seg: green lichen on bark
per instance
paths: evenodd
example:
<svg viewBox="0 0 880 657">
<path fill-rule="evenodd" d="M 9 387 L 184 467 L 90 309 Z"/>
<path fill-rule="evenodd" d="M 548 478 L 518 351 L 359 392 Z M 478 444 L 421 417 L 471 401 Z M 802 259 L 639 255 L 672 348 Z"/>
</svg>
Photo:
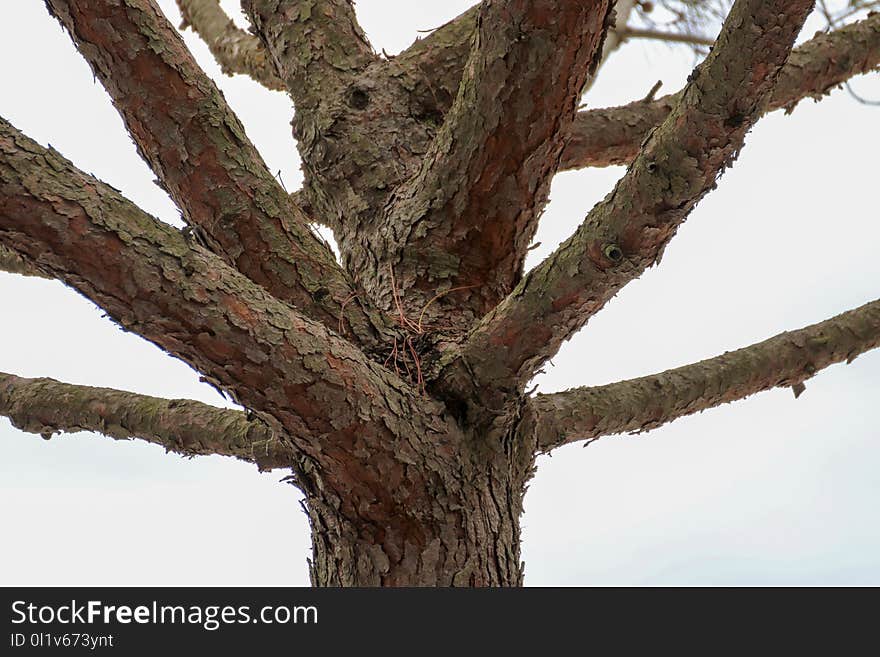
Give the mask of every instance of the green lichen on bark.
<svg viewBox="0 0 880 657">
<path fill-rule="evenodd" d="M 24 259 L 21 255 L 0 244 L 0 271 L 32 277 L 46 278 L 50 278 L 38 268 L 35 264 Z"/>
</svg>

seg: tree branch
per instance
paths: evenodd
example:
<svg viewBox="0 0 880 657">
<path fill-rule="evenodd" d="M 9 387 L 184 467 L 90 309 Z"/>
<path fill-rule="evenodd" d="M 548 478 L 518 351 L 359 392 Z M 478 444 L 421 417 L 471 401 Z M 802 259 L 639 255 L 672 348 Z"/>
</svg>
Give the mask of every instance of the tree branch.
<svg viewBox="0 0 880 657">
<path fill-rule="evenodd" d="M 586 323 L 615 293 L 660 258 L 663 248 L 699 200 L 716 185 L 717 176 L 735 159 L 752 124 L 760 117 L 778 74 L 813 3 L 809 0 L 736 0 L 711 55 L 696 69 L 671 115 L 648 138 L 634 162 L 612 192 L 590 212 L 573 236 L 526 276 L 520 285 L 472 331 L 458 356 L 451 355 L 442 385 L 462 399 L 482 396 L 490 408 L 500 408 L 506 400 L 514 398 L 560 345 Z"/>
<path fill-rule="evenodd" d="M 825 321 L 796 331 L 783 333 L 760 343 L 706 360 L 653 375 L 601 386 L 577 388 L 554 394 L 539 394 L 529 400 L 527 430 L 535 432 L 538 450 L 545 452 L 560 445 L 582 440 L 592 440 L 606 435 L 650 430 L 675 419 L 777 387 L 797 386 L 823 368 L 842 361 L 850 362 L 862 353 L 880 346 L 880 301 L 875 301 Z"/>
<path fill-rule="evenodd" d="M 244 412 L 218 408 L 192 400 L 169 400 L 112 389 L 75 385 L 44 378 L 25 378 L 0 372 L 0 415 L 6 416 L 19 430 L 37 434 L 48 440 L 54 433 L 86 431 L 97 432 L 117 440 L 139 439 L 162 446 L 168 451 L 187 456 L 214 454 L 233 457 L 256 464 L 262 470 L 290 466 L 294 461 L 295 455 L 290 446 L 279 440 L 265 424 L 256 418 L 249 420 Z"/>
<path fill-rule="evenodd" d="M 406 452 L 408 436 L 446 435 L 453 430 L 437 405 L 418 397 L 412 389 L 351 345 L 274 297 L 204 249 L 190 244 L 177 230 L 150 217 L 110 187 L 80 171 L 53 150 L 43 148 L 0 119 L 0 243 L 34 261 L 43 270 L 67 283 L 106 311 L 118 323 L 201 371 L 206 379 L 243 406 L 258 413 L 285 440 L 290 440 L 306 459 L 328 469 L 329 485 L 344 485 L 333 478 L 346 476 L 346 467 L 363 469 L 359 459 L 367 452 L 385 464 L 398 462 L 384 452 Z M 374 473 L 374 483 L 388 474 L 381 466 Z"/>
<path fill-rule="evenodd" d="M 596 68 L 596 72 L 587 81 L 581 93 L 582 96 L 588 92 L 592 86 L 602 66 L 614 52 L 618 50 L 624 41 L 622 31 L 628 23 L 630 16 L 634 11 L 638 2 L 635 0 L 616 0 L 614 7 L 614 20 L 613 24 L 609 26 L 603 46 L 600 60 Z"/>
<path fill-rule="evenodd" d="M 228 75 L 245 74 L 270 90 L 286 90 L 284 83 L 277 75 L 264 47 L 258 38 L 237 27 L 219 4 L 219 0 L 176 0 L 183 19 L 180 29 L 191 27 L 203 39 L 224 73 Z"/>
<path fill-rule="evenodd" d="M 880 63 L 880 12 L 829 33 L 820 33 L 793 51 L 790 59 L 780 75 L 777 87 L 768 105 L 768 110 L 785 109 L 790 112 L 800 100 L 809 97 L 819 100 L 832 89 L 854 76 L 875 70 Z M 672 94 L 648 103 L 637 101 L 621 107 L 597 109 L 579 112 L 570 130 L 559 168 L 563 170 L 595 166 L 626 165 L 634 158 L 648 133 L 666 118 L 680 94 Z M 393 61 L 405 69 L 413 79 L 413 87 L 420 96 L 430 98 L 432 89 L 453 91 L 449 93 L 437 93 L 436 111 L 444 115 L 451 105 L 470 46 L 478 7 L 475 7 L 413 44 Z M 614 40 L 609 30 L 606 47 Z"/>
<path fill-rule="evenodd" d="M 278 298 L 290 302 L 307 315 L 337 330 L 344 313 L 350 331 L 367 345 L 377 344 L 381 319 L 366 310 L 327 246 L 311 231 L 306 218 L 269 171 L 215 85 L 197 65 L 181 39 L 152 0 L 47 0 L 47 5 L 70 34 L 77 47 L 111 96 L 143 158 L 148 162 L 189 223 L 216 253 Z"/>
<path fill-rule="evenodd" d="M 780 73 L 778 81 L 765 111 L 784 109 L 789 113 L 803 98 L 810 97 L 819 100 L 837 86 L 855 75 L 867 73 L 880 66 L 880 12 L 829 33 L 821 33 L 794 50 Z M 639 101 L 620 107 L 590 110 L 579 112 L 570 130 L 560 165 L 560 170 L 593 166 L 626 165 L 635 157 L 648 133 L 665 119 L 680 97 L 680 92 L 647 103 Z"/>
<path fill-rule="evenodd" d="M 451 106 L 460 83 L 465 63 L 468 57 L 481 4 L 477 4 L 462 14 L 433 31 L 426 37 L 418 40 L 395 58 L 394 63 L 411 77 L 414 94 L 420 98 L 428 99 L 433 97 L 435 111 L 444 115 Z M 615 4 L 615 23 L 607 31 L 599 66 L 618 48 L 628 36 L 642 36 L 642 34 L 626 34 L 629 30 L 626 26 L 629 18 L 638 3 L 633 0 L 618 0 Z M 668 40 L 671 35 L 658 31 L 656 38 Z M 583 92 L 588 91 L 596 75 L 587 80 Z"/>
<path fill-rule="evenodd" d="M 0 271 L 32 277 L 50 278 L 30 262 L 25 259 L 19 254 L 0 244 Z"/>
<path fill-rule="evenodd" d="M 674 43 L 681 43 L 693 45 L 699 45 L 708 47 L 714 45 L 714 39 L 694 34 L 690 34 L 685 32 L 674 32 L 649 29 L 642 29 L 629 27 L 625 27 L 617 31 L 620 33 L 621 39 L 626 40 L 632 38 L 639 38 L 651 40 L 656 40 Z"/>
<path fill-rule="evenodd" d="M 465 64 L 470 53 L 476 29 L 477 19 L 482 5 L 478 3 L 459 16 L 439 27 L 424 38 L 419 39 L 389 62 L 388 70 L 408 76 L 413 94 L 422 105 L 442 116 L 448 112 L 458 93 Z"/>
<path fill-rule="evenodd" d="M 377 58 L 356 19 L 353 3 L 348 0 L 242 0 L 242 7 L 251 20 L 273 61 L 277 72 L 293 98 L 298 111 L 306 111 L 319 105 L 329 88 L 346 81 L 353 74 L 365 68 Z"/>
<path fill-rule="evenodd" d="M 546 200 L 563 144 L 562 135 L 574 116 L 580 92 L 599 55 L 612 4 L 606 0 L 591 2 L 502 0 L 483 3 L 473 50 L 454 105 L 424 158 L 420 171 L 394 194 L 387 224 L 394 226 L 386 248 L 392 258 L 379 257 L 380 263 L 397 262 L 399 295 L 417 311 L 433 297 L 452 288 L 467 288 L 455 297 L 456 306 L 469 304 L 478 318 L 503 298 L 520 278 L 525 253 Z M 432 305 L 431 312 L 441 316 L 445 298 Z"/>
</svg>

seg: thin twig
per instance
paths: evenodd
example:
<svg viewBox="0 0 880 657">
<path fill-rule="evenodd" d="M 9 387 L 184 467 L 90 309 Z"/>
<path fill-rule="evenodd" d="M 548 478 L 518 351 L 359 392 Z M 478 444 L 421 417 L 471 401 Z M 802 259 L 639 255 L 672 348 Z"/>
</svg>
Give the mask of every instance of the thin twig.
<svg viewBox="0 0 880 657">
<path fill-rule="evenodd" d="M 623 39 L 636 38 L 641 38 L 657 40 L 675 43 L 681 43 L 693 45 L 711 46 L 715 44 L 715 40 L 704 36 L 684 33 L 626 27 L 618 30 L 619 35 Z"/>
<path fill-rule="evenodd" d="M 654 101 L 656 94 L 662 86 L 662 80 L 658 80 L 651 88 L 648 93 L 642 101 L 644 103 L 650 103 Z"/>
<path fill-rule="evenodd" d="M 418 327 L 406 318 L 400 299 L 396 285 L 396 282 L 393 271 L 393 267 L 389 264 L 389 269 L 392 287 L 392 291 L 393 299 L 398 310 L 400 323 L 402 327 L 409 327 L 414 330 L 418 330 Z"/>
<path fill-rule="evenodd" d="M 358 296 L 357 292 L 353 292 L 342 302 L 340 310 L 340 314 L 338 326 L 338 333 L 344 336 L 346 333 L 344 325 L 344 316 L 346 305 L 351 301 Z"/>
<path fill-rule="evenodd" d="M 451 288 L 436 295 L 427 302 L 420 313 L 416 330 L 419 335 L 423 334 L 422 323 L 426 310 L 432 303 L 445 295 L 455 291 L 474 288 L 477 285 L 470 285 L 468 286 L 462 286 Z"/>
</svg>

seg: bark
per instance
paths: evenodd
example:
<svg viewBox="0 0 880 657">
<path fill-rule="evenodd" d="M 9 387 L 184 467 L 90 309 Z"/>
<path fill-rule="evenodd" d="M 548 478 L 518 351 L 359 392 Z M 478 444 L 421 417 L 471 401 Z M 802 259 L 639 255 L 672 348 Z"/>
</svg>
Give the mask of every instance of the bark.
<svg viewBox="0 0 880 657">
<path fill-rule="evenodd" d="M 476 441 L 460 429 L 437 402 L 420 396 L 392 373 L 262 289 L 204 249 L 190 244 L 178 231 L 148 216 L 106 185 L 85 174 L 52 150 L 44 149 L 4 121 L 0 123 L 0 243 L 40 263 L 41 267 L 102 307 L 112 319 L 193 366 L 241 405 L 257 413 L 299 455 L 292 467 L 297 485 L 304 491 L 314 531 L 316 584 L 515 584 L 521 581 L 517 519 L 526 477 L 531 471 L 531 455 L 497 441 Z M 470 473 L 482 483 L 476 487 L 460 473 Z"/>
<path fill-rule="evenodd" d="M 0 271 L 32 277 L 50 278 L 31 262 L 28 261 L 19 254 L 0 244 Z"/>
<path fill-rule="evenodd" d="M 219 4 L 219 0 L 176 0 L 183 20 L 181 30 L 190 27 L 200 35 L 225 74 L 246 74 L 270 90 L 286 90 L 283 81 L 278 77 L 273 65 L 259 39 L 236 26 Z"/>
<path fill-rule="evenodd" d="M 550 184 L 562 148 L 564 131 L 573 119 L 582 86 L 598 61 L 612 3 L 603 1 L 581 3 L 559 2 L 534 3 L 513 0 L 483 3 L 473 49 L 455 102 L 415 176 L 395 191 L 383 228 L 383 240 L 378 240 L 362 267 L 385 293 L 373 297 L 390 310 L 395 304 L 390 271 L 394 268 L 397 292 L 406 313 L 420 314 L 435 297 L 427 319 L 449 315 L 443 309 L 450 304 L 472 310 L 474 316 L 462 315 L 468 323 L 496 305 L 521 278 L 524 256 L 536 228 L 538 215 L 546 204 Z M 457 287 L 454 298 L 446 294 Z"/>
<path fill-rule="evenodd" d="M 807 97 L 819 100 L 835 88 L 855 75 L 867 73 L 880 66 L 880 12 L 862 20 L 828 33 L 821 33 L 794 50 L 779 75 L 779 79 L 766 108 L 767 112 L 781 109 L 791 112 L 800 101 Z M 680 97 L 680 92 L 649 102 L 637 101 L 625 106 L 579 112 L 571 128 L 560 165 L 561 170 L 593 166 L 628 165 L 636 155 L 646 136 L 668 116 Z"/>
<path fill-rule="evenodd" d="M 244 3 L 255 28 L 285 82 L 297 109 L 292 123 L 306 178 L 300 198 L 315 218 L 333 229 L 346 271 L 356 272 L 366 297 L 372 301 L 385 294 L 363 264 L 371 258 L 373 235 L 382 228 L 383 210 L 392 191 L 416 171 L 437 130 L 440 118 L 430 104 L 412 93 L 412 77 L 404 74 L 396 63 L 377 59 L 358 26 L 350 3 L 336 0 L 301 3 L 256 0 Z M 384 357 L 392 350 L 391 339 Z"/>
<path fill-rule="evenodd" d="M 5 122 L 0 122 L 0 240 L 9 248 L 39 262 L 41 267 L 100 305 L 121 327 L 135 332 L 194 366 L 246 407 L 269 414 L 303 445 L 337 427 L 355 424 L 364 404 L 392 404 L 387 395 L 403 408 L 419 402 L 403 383 L 364 357 L 357 349 L 273 297 L 204 249 L 190 244 L 180 232 L 146 215 L 110 187 L 81 172 L 54 151 L 40 147 Z M 327 398 L 340 402 L 335 418 L 326 417 Z"/>
<path fill-rule="evenodd" d="M 767 111 L 785 109 L 789 113 L 804 98 L 819 100 L 832 90 L 852 77 L 875 70 L 880 63 L 880 13 L 873 13 L 866 18 L 827 33 L 820 33 L 793 51 L 791 57 L 780 73 L 777 85 L 767 106 Z M 651 102 L 637 101 L 621 107 L 594 109 L 578 112 L 568 134 L 560 165 L 560 171 L 593 166 L 626 165 L 632 161 L 648 133 L 666 118 L 680 96 L 680 92 L 665 96 Z M 419 71 L 431 71 L 435 74 L 415 88 L 415 93 L 430 95 L 430 89 L 456 89 L 460 81 L 474 27 L 476 12 L 474 8 L 439 29 L 397 57 L 396 61 L 415 80 L 419 80 Z M 441 117 L 450 109 L 454 97 L 438 92 L 435 110 Z M 606 50 L 614 41 L 612 36 L 606 39 Z"/>
<path fill-rule="evenodd" d="M 0 411 L 24 429 L 44 434 L 90 428 L 119 439 L 141 438 L 184 454 L 217 453 L 253 460 L 261 467 L 290 466 L 313 529 L 312 581 L 319 585 L 520 585 L 522 581 L 518 517 L 537 454 L 563 442 L 641 429 L 776 385 L 798 386 L 818 369 L 878 345 L 878 302 L 744 350 L 639 380 L 526 399 L 523 386 L 548 357 L 618 290 L 658 259 L 675 230 L 741 148 L 747 130 L 769 107 L 786 106 L 877 64 L 876 17 L 807 43 L 784 64 L 811 3 L 804 0 L 738 0 L 713 51 L 681 93 L 658 101 L 575 115 L 578 96 L 601 50 L 611 2 L 486 1 L 393 58 L 379 59 L 366 41 L 348 0 L 244 0 L 256 37 L 232 27 L 214 0 L 177 0 L 184 16 L 206 40 L 226 71 L 239 70 L 284 87 L 297 106 L 293 124 L 306 176 L 304 189 L 291 197 L 274 180 L 217 89 L 196 64 L 152 0 L 46 0 L 111 96 L 139 150 L 192 227 L 183 233 L 149 216 L 112 189 L 0 120 L 0 266 L 58 278 L 97 304 L 116 322 L 190 365 L 247 410 L 244 414 L 186 402 L 0 374 Z M 524 256 L 558 166 L 635 157 L 626 176 L 560 249 L 521 281 Z M 310 217 L 334 228 L 344 266 L 309 229 Z"/>
<path fill-rule="evenodd" d="M 255 464 L 262 470 L 288 466 L 296 460 L 289 445 L 283 444 L 263 422 L 240 411 L 222 409 L 191 400 L 170 400 L 116 390 L 63 383 L 47 378 L 30 379 L 0 372 L 0 415 L 6 416 L 17 429 L 40 435 L 47 440 L 59 432 L 72 433 L 82 431 L 98 432 L 117 440 L 137 439 L 162 446 L 168 451 L 186 456 L 215 455 L 231 456 Z"/>
<path fill-rule="evenodd" d="M 436 111 L 442 115 L 450 108 L 458 90 L 466 61 L 469 55 L 481 6 L 480 2 L 457 17 L 436 29 L 424 39 L 419 39 L 410 47 L 398 55 L 397 60 L 401 68 L 412 76 L 414 94 L 423 97 L 433 97 Z M 614 4 L 614 24 L 608 29 L 603 46 L 599 67 L 622 43 L 620 31 L 626 24 L 637 3 L 633 0 L 617 0 Z M 592 83 L 593 77 L 589 77 L 582 91 L 586 92 Z"/>
<path fill-rule="evenodd" d="M 419 39 L 393 59 L 395 75 L 406 76 L 408 87 L 414 96 L 439 118 L 445 115 L 457 96 L 465 63 L 470 53 L 476 32 L 476 22 L 482 5 L 477 4 L 461 15 L 439 27 L 424 39 Z"/>
<path fill-rule="evenodd" d="M 363 310 L 357 291 L 337 265 L 330 249 L 309 227 L 307 219 L 269 171 L 214 83 L 198 67 L 177 33 L 152 0 L 130 0 L 124 4 L 112 0 L 47 0 L 47 5 L 70 34 L 77 47 L 108 92 L 138 148 L 189 223 L 213 251 L 278 298 L 292 303 L 304 313 L 337 331 L 340 326 L 369 347 L 378 345 L 382 321 Z"/>
<path fill-rule="evenodd" d="M 563 444 L 620 433 L 649 431 L 675 419 L 777 387 L 793 387 L 797 397 L 802 390 L 801 385 L 823 368 L 844 361 L 848 363 L 864 352 L 880 347 L 880 301 L 875 301 L 830 319 L 793 332 L 786 332 L 757 344 L 709 359 L 649 376 L 600 386 L 576 388 L 558 393 L 537 395 L 529 401 L 527 431 L 535 431 L 538 449 L 546 451 Z"/>
<path fill-rule="evenodd" d="M 480 399 L 482 407 L 498 409 L 517 396 L 546 360 L 619 290 L 659 259 L 664 247 L 700 199 L 716 185 L 717 178 L 735 159 L 752 124 L 761 116 L 776 78 L 813 3 L 805 0 L 781 0 L 774 2 L 739 0 L 732 8 L 711 54 L 696 70 L 671 114 L 647 139 L 635 161 L 610 194 L 590 212 L 573 236 L 526 276 L 516 289 L 474 328 L 458 353 L 449 355 L 437 387 L 469 409 L 469 414 L 480 413 L 471 400 Z"/>
<path fill-rule="evenodd" d="M 274 61 L 276 70 L 284 82 L 298 108 L 318 103 L 329 83 L 366 68 L 376 57 L 356 19 L 352 3 L 347 0 L 243 0 L 242 7 L 248 15 Z"/>
<path fill-rule="evenodd" d="M 609 26 L 603 46 L 600 59 L 596 69 L 597 74 L 601 67 L 615 51 L 617 51 L 623 43 L 625 39 L 624 35 L 629 19 L 637 4 L 636 0 L 617 0 L 614 5 L 613 23 Z M 582 95 L 587 93 L 591 87 L 596 77 L 594 73 L 587 81 L 582 91 Z"/>
</svg>

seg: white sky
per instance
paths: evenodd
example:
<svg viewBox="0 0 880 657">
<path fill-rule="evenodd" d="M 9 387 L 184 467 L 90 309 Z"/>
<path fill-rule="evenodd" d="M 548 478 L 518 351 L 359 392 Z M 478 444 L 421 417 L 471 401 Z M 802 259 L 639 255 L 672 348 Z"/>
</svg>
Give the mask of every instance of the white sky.
<svg viewBox="0 0 880 657">
<path fill-rule="evenodd" d="M 648 435 L 603 439 L 586 449 L 573 445 L 542 458 L 526 499 L 523 546 L 528 585 L 647 584 L 880 584 L 880 431 L 875 414 L 880 397 L 880 350 L 819 373 L 797 401 L 790 390 L 778 390 L 678 421 Z M 859 105 L 841 90 L 817 105 L 807 100 L 790 117 L 778 112 L 759 122 L 736 165 L 687 221 L 657 267 L 626 289 L 565 348 L 537 381 L 544 392 L 638 376 L 699 360 L 826 318 L 880 296 L 880 219 L 877 200 L 880 108 Z M 46 442 L 0 421 L 0 584 L 266 584 L 307 584 L 308 526 L 294 489 L 244 463 L 216 457 L 187 460 L 139 442 L 121 443 L 93 434 L 62 435 Z M 50 143 L 79 166 L 118 188 L 141 207 L 169 222 L 178 214 L 137 155 L 104 91 L 40 1 L 8 0 L 0 5 L 0 114 L 43 144 Z M 188 367 L 102 318 L 99 309 L 61 284 L 0 274 L 0 371 L 223 404 Z M 188 31 L 184 36 L 202 66 L 217 81 L 273 171 L 280 170 L 289 190 L 299 186 L 298 159 L 290 134 L 291 103 L 245 79 L 223 77 L 200 41 Z M 626 46 L 605 66 L 587 100 L 591 106 L 613 105 L 643 97 L 659 78 L 667 92 L 680 88 L 694 60 L 686 49 L 636 43 Z M 557 177 L 530 262 L 535 264 L 565 238 L 622 173 L 621 167 L 565 173 Z M 361 0 L 356 7 L 375 48 L 394 53 L 412 42 L 417 30 L 435 27 L 467 8 L 469 1 L 391 2 Z M 880 99 L 880 75 L 855 80 L 861 94 Z M 172 22 L 180 23 L 174 0 L 159 0 Z M 814 20 L 803 32 L 811 36 L 821 24 Z"/>
</svg>

